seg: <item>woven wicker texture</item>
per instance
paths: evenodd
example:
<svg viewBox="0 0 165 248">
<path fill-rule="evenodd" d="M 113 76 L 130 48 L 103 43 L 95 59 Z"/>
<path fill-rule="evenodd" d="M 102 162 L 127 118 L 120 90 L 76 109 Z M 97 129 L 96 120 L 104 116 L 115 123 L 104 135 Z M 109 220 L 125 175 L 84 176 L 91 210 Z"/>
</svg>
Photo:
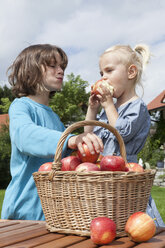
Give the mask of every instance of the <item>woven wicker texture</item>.
<svg viewBox="0 0 165 248">
<path fill-rule="evenodd" d="M 140 211 L 145 211 L 147 206 L 156 170 L 147 170 L 143 173 L 131 172 L 121 172 L 99 171 L 89 172 L 61 171 L 61 155 L 63 145 L 67 137 L 73 130 L 86 125 L 90 125 L 101 126 L 114 133 L 119 143 L 121 156 L 122 156 L 126 162 L 126 153 L 124 143 L 122 138 L 116 129 L 104 123 L 96 121 L 82 121 L 74 124 L 67 128 L 59 141 L 55 155 L 52 171 L 48 172 L 35 172 L 33 175 L 41 202 L 47 225 L 47 229 L 52 232 L 58 232 L 86 236 L 90 236 L 90 224 L 92 219 L 99 216 L 106 216 L 114 220 L 117 226 L 117 236 L 124 236 L 125 234 L 124 230 L 125 224 L 129 216 L 135 212 Z"/>
</svg>

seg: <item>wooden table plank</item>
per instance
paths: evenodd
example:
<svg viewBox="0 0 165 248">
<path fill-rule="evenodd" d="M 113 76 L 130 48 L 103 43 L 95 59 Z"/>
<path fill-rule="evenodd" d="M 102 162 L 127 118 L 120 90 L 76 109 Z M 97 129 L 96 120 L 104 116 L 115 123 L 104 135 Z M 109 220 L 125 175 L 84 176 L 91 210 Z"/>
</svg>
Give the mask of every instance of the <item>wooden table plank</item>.
<svg viewBox="0 0 165 248">
<path fill-rule="evenodd" d="M 131 247 L 140 248 L 165 248 L 165 228 L 157 229 L 156 235 L 151 239 L 147 242 L 141 243 L 140 244 L 130 241 L 128 237 L 117 238 L 117 239 L 108 245 L 99 246 L 93 243 L 89 237 L 83 237 L 74 235 L 70 235 L 55 233 L 51 233 L 46 229 L 45 222 L 41 221 L 14 221 L 10 220 L 5 222 L 0 221 L 0 247 L 11 248 L 59 248 L 98 248 L 96 247 L 103 248 L 133 248 Z"/>
<path fill-rule="evenodd" d="M 131 241 L 128 237 L 124 237 L 120 238 L 116 240 L 115 239 L 112 243 L 105 245 L 107 246 L 102 246 L 99 248 L 113 248 L 111 247 L 115 248 L 113 247 L 128 248 L 135 247 L 135 242 Z"/>
<path fill-rule="evenodd" d="M 35 237 L 35 238 L 30 239 L 25 241 L 19 242 L 19 243 L 7 246 L 5 247 L 8 248 L 30 248 L 38 246 L 42 244 L 43 244 L 47 243 L 46 244 L 51 241 L 56 240 L 65 236 L 64 234 L 49 233 L 49 234 L 44 235 Z"/>
<path fill-rule="evenodd" d="M 148 241 L 144 243 L 137 244 L 136 247 L 137 248 L 165 248 L 165 231 L 155 236 Z"/>
<path fill-rule="evenodd" d="M 0 247 L 5 247 L 5 246 L 20 242 L 28 239 L 50 233 L 45 229 L 45 226 L 40 226 L 36 225 L 34 226 L 28 227 L 13 231 L 10 231 L 6 233 L 2 233 L 1 235 L 0 242 Z"/>
<path fill-rule="evenodd" d="M 82 240 L 86 239 L 86 237 L 82 237 L 73 235 L 68 235 L 70 236 L 66 236 L 57 240 L 53 241 L 47 243 L 42 245 L 36 246 L 36 248 L 64 248 L 75 243 L 77 243 L 81 241 Z"/>
<path fill-rule="evenodd" d="M 92 240 L 88 238 L 88 239 L 75 244 L 67 247 L 68 248 L 95 248 L 99 246 L 95 244 L 91 241 Z"/>
<path fill-rule="evenodd" d="M 21 229 L 25 227 L 25 228 L 30 226 L 30 227 L 35 225 L 39 225 L 34 223 L 33 224 L 31 223 L 17 223 L 19 224 L 5 226 L 2 228 L 0 228 L 0 232 L 1 234 L 4 233 L 15 230 L 17 230 Z"/>
<path fill-rule="evenodd" d="M 18 221 L 12 221 L 14 222 L 8 221 L 4 221 L 2 222 L 1 220 L 0 225 L 0 229 L 8 226 L 15 225 L 21 223 Z"/>
</svg>

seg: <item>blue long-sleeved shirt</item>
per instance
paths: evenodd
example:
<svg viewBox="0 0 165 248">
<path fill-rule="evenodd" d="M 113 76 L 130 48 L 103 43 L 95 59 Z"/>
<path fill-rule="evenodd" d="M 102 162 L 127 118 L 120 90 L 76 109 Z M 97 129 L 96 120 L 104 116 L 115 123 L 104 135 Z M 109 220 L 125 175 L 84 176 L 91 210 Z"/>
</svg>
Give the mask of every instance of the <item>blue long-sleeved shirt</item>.
<svg viewBox="0 0 165 248">
<path fill-rule="evenodd" d="M 63 124 L 60 120 L 57 114 L 54 113 L 50 107 L 38 103 L 26 97 L 22 97 L 14 100 L 9 109 L 10 127 L 10 134 L 12 150 L 11 155 L 10 168 L 12 179 L 6 190 L 2 209 L 1 218 L 6 219 L 19 219 L 40 220 L 44 220 L 44 217 L 40 201 L 32 174 L 34 172 L 38 171 L 38 169 L 44 162 L 53 161 L 58 142 L 65 128 Z M 67 141 L 70 136 L 69 135 L 64 144 L 63 151 L 63 155 L 67 155 Z"/>
</svg>

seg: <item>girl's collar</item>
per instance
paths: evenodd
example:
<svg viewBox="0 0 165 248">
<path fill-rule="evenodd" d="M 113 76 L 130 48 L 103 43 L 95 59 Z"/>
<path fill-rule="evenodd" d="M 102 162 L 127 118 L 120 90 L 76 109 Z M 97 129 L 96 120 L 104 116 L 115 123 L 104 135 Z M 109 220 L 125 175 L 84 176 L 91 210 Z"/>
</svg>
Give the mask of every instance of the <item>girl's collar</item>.
<svg viewBox="0 0 165 248">
<path fill-rule="evenodd" d="M 136 95 L 134 96 L 127 101 L 122 104 L 118 106 L 116 101 L 115 106 L 117 109 L 126 105 L 130 102 L 132 102 L 140 98 Z"/>
</svg>

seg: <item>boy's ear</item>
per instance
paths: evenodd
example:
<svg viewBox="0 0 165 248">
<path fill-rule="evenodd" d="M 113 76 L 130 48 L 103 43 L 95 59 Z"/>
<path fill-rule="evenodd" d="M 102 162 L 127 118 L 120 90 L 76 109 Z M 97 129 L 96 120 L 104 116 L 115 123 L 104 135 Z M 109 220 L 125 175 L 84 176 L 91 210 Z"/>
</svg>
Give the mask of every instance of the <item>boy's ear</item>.
<svg viewBox="0 0 165 248">
<path fill-rule="evenodd" d="M 128 79 L 132 79 L 136 77 L 137 73 L 137 67 L 133 64 L 129 66 L 128 71 Z"/>
</svg>

